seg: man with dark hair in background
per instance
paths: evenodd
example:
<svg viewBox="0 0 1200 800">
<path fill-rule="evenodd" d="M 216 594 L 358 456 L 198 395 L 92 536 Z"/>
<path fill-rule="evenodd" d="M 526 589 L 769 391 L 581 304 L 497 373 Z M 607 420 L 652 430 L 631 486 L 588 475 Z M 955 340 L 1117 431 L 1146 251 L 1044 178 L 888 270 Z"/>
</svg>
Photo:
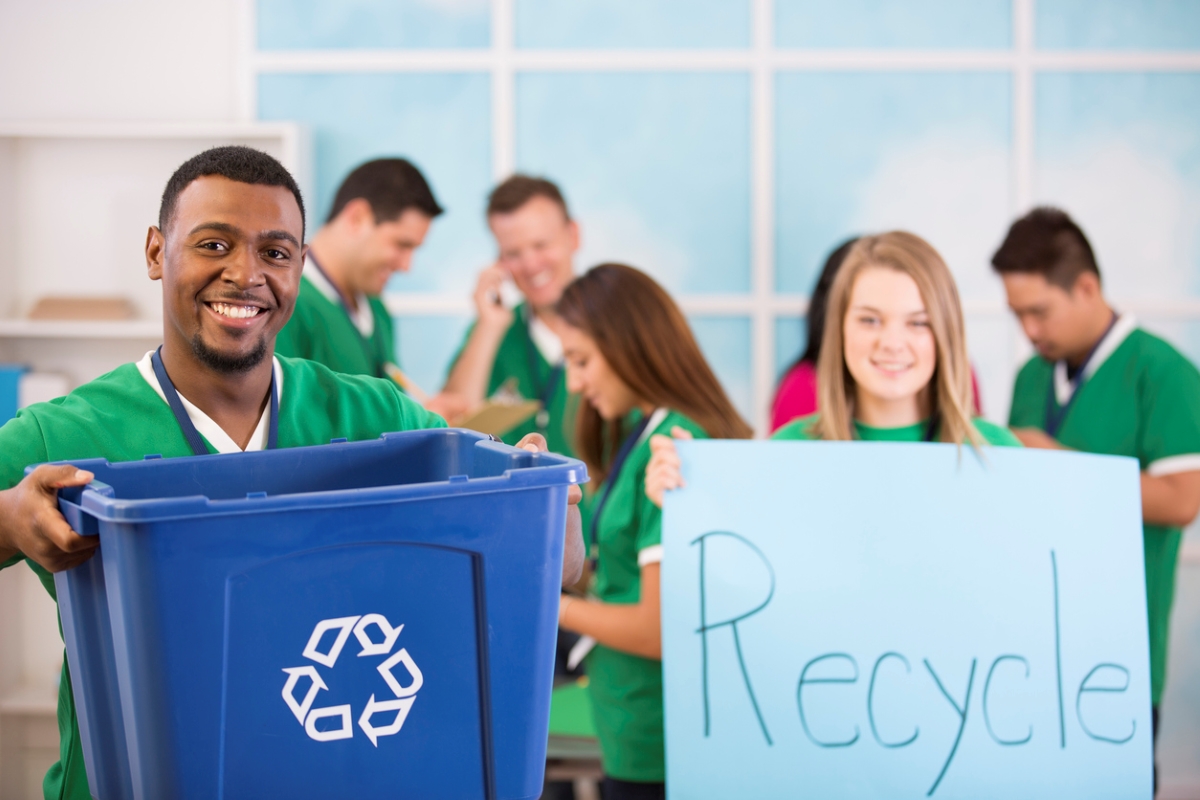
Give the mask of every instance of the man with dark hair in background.
<svg viewBox="0 0 1200 800">
<path fill-rule="evenodd" d="M 54 401 L 28 406 L 0 429 L 0 570 L 27 561 L 53 598 L 56 592 L 52 573 L 77 566 L 94 554 L 99 537 L 77 535 L 57 509 L 58 489 L 88 485 L 94 475 L 71 466 L 42 465 L 25 477 L 25 466 L 44 462 L 104 458 L 111 462 L 138 460 L 151 453 L 165 458 L 324 444 L 335 438 L 366 441 L 387 432 L 444 427 L 442 419 L 419 406 L 390 381 L 338 373 L 310 360 L 274 357 L 275 339 L 295 307 L 304 255 L 304 212 L 300 192 L 289 172 L 270 155 L 244 147 L 220 147 L 203 152 L 181 165 L 164 190 L 158 226 L 150 228 L 144 248 L 149 279 L 162 282 L 164 344 L 135 364 L 124 365 Z M 64 662 L 58 702 L 60 757 L 45 776 L 45 798 L 83 800 L 90 797 L 68 665 Z M 584 557 L 577 512 L 569 512 L 564 552 L 564 583 L 577 582 Z M 521 445 L 539 450 L 538 436 Z"/>
<path fill-rule="evenodd" d="M 1139 328 L 1132 315 L 1116 313 L 1104 299 L 1097 262 L 1086 236 L 1067 214 L 1054 208 L 1037 208 L 1013 224 L 991 263 L 1004 282 L 1009 304 L 1038 353 L 1021 370 L 1015 382 L 1009 425 L 1026 446 L 1070 449 L 1138 458 L 1140 466 L 1154 728 L 1157 735 L 1158 711 L 1166 676 L 1168 632 L 1182 530 L 1200 512 L 1200 374 L 1192 363 L 1165 341 Z"/>
<path fill-rule="evenodd" d="M 550 451 L 572 455 L 573 417 L 562 365 L 562 346 L 555 331 L 558 321 L 554 308 L 566 286 L 574 279 L 574 257 L 580 245 L 579 226 L 570 216 L 565 199 L 557 186 L 548 180 L 516 174 L 495 187 L 488 200 L 487 221 L 498 247 L 498 260 L 480 274 L 474 296 L 477 318 L 451 367 L 444 391 L 461 397 L 469 408 L 474 408 L 499 391 L 542 403 L 540 412 L 502 437 L 508 443 L 534 431 L 545 435 Z M 502 295 L 502 286 L 511 280 L 525 299 L 513 308 Z"/>
<path fill-rule="evenodd" d="M 338 372 L 386 377 L 397 375 L 396 339 L 392 319 L 380 296 L 393 273 L 409 271 L 415 250 L 422 245 L 434 218 L 443 213 L 422 173 L 411 162 L 400 158 L 382 158 L 366 162 L 353 170 L 340 185 L 325 224 L 315 233 L 309 245 L 295 311 L 277 338 L 276 348 L 279 355 L 312 359 Z M 462 410 L 451 398 L 439 397 L 430 402 L 430 409 L 451 415 Z"/>
</svg>

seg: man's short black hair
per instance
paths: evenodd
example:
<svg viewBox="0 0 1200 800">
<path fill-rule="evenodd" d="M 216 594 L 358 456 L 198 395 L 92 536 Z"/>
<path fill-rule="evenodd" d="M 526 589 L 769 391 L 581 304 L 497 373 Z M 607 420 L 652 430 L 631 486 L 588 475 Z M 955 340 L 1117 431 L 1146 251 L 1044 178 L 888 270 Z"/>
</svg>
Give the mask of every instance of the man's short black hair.
<svg viewBox="0 0 1200 800">
<path fill-rule="evenodd" d="M 520 174 L 514 174 L 495 187 L 489 197 L 486 213 L 488 217 L 498 214 L 512 213 L 536 197 L 542 197 L 551 201 L 560 207 L 566 219 L 571 218 L 564 196 L 556 184 L 547 179 Z"/>
<path fill-rule="evenodd" d="M 366 200 L 371 207 L 376 224 L 397 220 L 406 209 L 415 209 L 432 219 L 443 213 L 443 209 L 439 206 L 427 181 L 417 167 L 404 158 L 381 158 L 366 162 L 355 168 L 343 181 L 336 194 L 326 222 L 333 221 L 350 201 L 360 198 Z"/>
<path fill-rule="evenodd" d="M 1048 282 L 1070 291 L 1079 276 L 1085 272 L 1100 275 L 1092 248 L 1080 227 L 1062 210 L 1050 207 L 1038 207 L 1013 223 L 1003 243 L 992 257 L 993 270 L 1002 275 L 1008 273 L 1034 273 L 1043 275 Z"/>
<path fill-rule="evenodd" d="M 294 178 L 280 162 L 268 154 L 248 147 L 234 145 L 214 147 L 191 158 L 179 167 L 169 179 L 163 193 L 159 213 L 158 227 L 165 234 L 174 213 L 179 194 L 194 181 L 201 177 L 216 175 L 235 181 L 255 185 L 276 186 L 288 189 L 294 196 L 301 212 L 303 233 L 305 221 L 305 210 L 301 192 Z"/>
</svg>

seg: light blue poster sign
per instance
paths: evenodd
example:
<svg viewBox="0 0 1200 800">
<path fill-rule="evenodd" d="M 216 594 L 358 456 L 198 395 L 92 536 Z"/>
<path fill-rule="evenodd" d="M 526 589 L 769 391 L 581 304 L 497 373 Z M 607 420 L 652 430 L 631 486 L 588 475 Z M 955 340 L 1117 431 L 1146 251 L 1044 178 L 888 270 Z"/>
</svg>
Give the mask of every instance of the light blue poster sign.
<svg viewBox="0 0 1200 800">
<path fill-rule="evenodd" d="M 944 444 L 725 442 L 681 442 L 686 488 L 668 495 L 664 513 L 662 599 L 668 791 L 671 800 L 702 798 L 1110 798 L 1150 800 L 1152 780 L 1150 682 L 1138 467 L 1131 459 L 989 447 L 981 454 Z"/>
</svg>

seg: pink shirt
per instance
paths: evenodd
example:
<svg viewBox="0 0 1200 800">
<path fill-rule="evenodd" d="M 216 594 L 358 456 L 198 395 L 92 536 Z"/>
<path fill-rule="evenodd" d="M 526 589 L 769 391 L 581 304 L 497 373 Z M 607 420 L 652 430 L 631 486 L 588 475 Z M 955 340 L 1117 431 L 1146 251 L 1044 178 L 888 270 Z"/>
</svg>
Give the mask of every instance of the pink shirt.
<svg viewBox="0 0 1200 800">
<path fill-rule="evenodd" d="M 794 419 L 817 412 L 817 382 L 815 365 L 807 361 L 802 361 L 785 375 L 781 382 L 772 407 L 771 423 L 772 432 Z"/>
<path fill-rule="evenodd" d="M 796 418 L 817 412 L 817 382 L 815 365 L 810 362 L 802 361 L 786 374 L 782 380 L 772 407 L 771 422 L 771 433 Z M 971 376 L 974 411 L 977 416 L 982 414 L 979 388 L 976 374 L 972 367 Z"/>
</svg>

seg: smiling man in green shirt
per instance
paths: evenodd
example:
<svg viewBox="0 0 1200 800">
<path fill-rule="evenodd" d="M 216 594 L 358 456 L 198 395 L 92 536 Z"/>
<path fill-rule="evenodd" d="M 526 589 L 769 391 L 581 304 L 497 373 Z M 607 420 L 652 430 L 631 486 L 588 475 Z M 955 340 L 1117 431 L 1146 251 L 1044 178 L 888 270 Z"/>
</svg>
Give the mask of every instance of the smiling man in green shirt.
<svg viewBox="0 0 1200 800">
<path fill-rule="evenodd" d="M 163 283 L 164 344 L 135 364 L 127 364 L 57 400 L 28 407 L 0 430 L 0 569 L 26 561 L 54 597 L 53 573 L 74 567 L 93 555 L 99 538 L 77 536 L 57 510 L 57 489 L 88 484 L 93 475 L 69 466 L 43 466 L 24 477 L 26 465 L 47 461 L 104 458 L 113 462 L 140 459 L 149 453 L 170 457 L 322 444 L 333 438 L 372 439 L 386 432 L 445 426 L 440 417 L 420 407 L 389 381 L 336 373 L 312 361 L 273 356 L 275 337 L 295 307 L 303 261 L 304 216 L 301 195 L 291 175 L 271 156 L 243 147 L 218 147 L 200 154 L 179 167 L 166 186 L 157 227 L 151 227 L 146 246 L 148 276 Z M 83 800 L 90 798 L 68 668 L 65 661 L 59 695 L 60 760 L 46 773 L 45 798 Z M 570 513 L 564 560 L 564 582 L 577 580 L 583 557 L 577 512 Z"/>
<path fill-rule="evenodd" d="M 1104 299 L 1096 258 L 1082 230 L 1061 210 L 1039 207 L 1015 222 L 991 263 L 1003 279 L 1009 303 L 1038 354 L 1028 361 L 1016 378 L 1009 424 L 1026 446 L 1069 449 L 1137 458 L 1140 466 L 1153 711 L 1157 731 L 1158 710 L 1165 684 L 1170 618 L 1182 530 L 1200 512 L 1200 371 L 1168 343 L 1140 328 L 1132 316 L 1115 312 Z M 1087 502 L 1087 498 L 1063 498 L 1067 502 Z"/>
<path fill-rule="evenodd" d="M 434 218 L 443 213 L 422 173 L 411 163 L 398 157 L 368 161 L 351 171 L 337 190 L 328 218 L 312 238 L 306 254 L 303 275 L 294 313 L 277 337 L 276 352 L 280 355 L 315 360 L 337 372 L 387 377 L 386 367 L 397 363 L 393 321 L 380 296 L 393 273 L 409 271 L 415 251 L 422 245 Z"/>
<path fill-rule="evenodd" d="M 498 246 L 498 260 L 480 274 L 474 295 L 477 317 L 451 367 L 444 391 L 462 398 L 468 407 L 476 407 L 498 392 L 542 403 L 542 411 L 501 436 L 510 443 L 531 432 L 543 433 L 551 451 L 573 456 L 574 399 L 566 389 L 561 342 L 555 329 L 559 322 L 554 308 L 567 285 L 575 278 L 574 260 L 580 241 L 578 225 L 571 217 L 560 189 L 548 180 L 515 174 L 497 186 L 489 197 L 486 220 Z M 511 280 L 524 299 L 512 309 L 501 295 L 502 286 Z"/>
</svg>

